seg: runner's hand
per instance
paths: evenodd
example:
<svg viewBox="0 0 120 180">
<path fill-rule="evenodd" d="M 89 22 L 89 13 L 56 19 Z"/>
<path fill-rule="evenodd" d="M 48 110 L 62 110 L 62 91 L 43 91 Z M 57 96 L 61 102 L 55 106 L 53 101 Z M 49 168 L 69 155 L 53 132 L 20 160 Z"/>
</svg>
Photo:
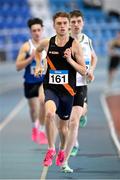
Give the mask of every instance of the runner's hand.
<svg viewBox="0 0 120 180">
<path fill-rule="evenodd" d="M 87 78 L 89 81 L 93 81 L 94 79 L 94 75 L 92 71 L 89 71 L 87 74 Z"/>
<path fill-rule="evenodd" d="M 65 57 L 68 62 L 71 60 L 71 50 L 72 49 L 68 48 L 64 51 L 64 59 Z"/>
<path fill-rule="evenodd" d="M 45 68 L 37 67 L 35 69 L 35 74 L 34 72 L 35 77 L 37 77 L 42 76 L 44 69 Z"/>
</svg>

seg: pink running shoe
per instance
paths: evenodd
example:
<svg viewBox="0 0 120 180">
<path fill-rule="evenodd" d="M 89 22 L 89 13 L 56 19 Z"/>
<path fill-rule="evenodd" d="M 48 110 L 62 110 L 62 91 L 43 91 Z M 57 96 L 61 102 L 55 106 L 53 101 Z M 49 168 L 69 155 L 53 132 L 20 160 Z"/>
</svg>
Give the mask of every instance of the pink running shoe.
<svg viewBox="0 0 120 180">
<path fill-rule="evenodd" d="M 60 150 L 58 153 L 57 157 L 56 158 L 56 165 L 58 166 L 62 166 L 64 162 L 65 158 L 65 151 L 64 150 Z"/>
<path fill-rule="evenodd" d="M 37 128 L 33 127 L 35 128 L 32 128 L 32 141 L 37 142 L 38 131 Z"/>
<path fill-rule="evenodd" d="M 37 140 L 38 144 L 48 144 L 47 136 L 46 136 L 45 132 L 41 131 L 37 133 L 39 134 L 38 135 Z"/>
<path fill-rule="evenodd" d="M 55 155 L 56 155 L 56 151 L 53 149 L 48 149 L 48 150 L 45 156 L 44 163 L 43 162 L 44 166 L 51 166 L 52 165 L 52 161 Z"/>
</svg>

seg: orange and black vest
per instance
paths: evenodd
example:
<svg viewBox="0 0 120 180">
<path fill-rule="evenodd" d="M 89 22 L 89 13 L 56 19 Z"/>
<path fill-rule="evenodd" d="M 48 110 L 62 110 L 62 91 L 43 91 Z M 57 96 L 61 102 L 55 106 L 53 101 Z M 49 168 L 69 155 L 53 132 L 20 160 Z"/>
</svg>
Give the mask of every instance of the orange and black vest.
<svg viewBox="0 0 120 180">
<path fill-rule="evenodd" d="M 48 51 L 47 55 L 47 59 L 48 67 L 44 80 L 44 85 L 43 83 L 45 90 L 46 88 L 49 89 L 54 90 L 57 94 L 58 92 L 65 95 L 68 94 L 72 96 L 76 95 L 75 94 L 76 76 L 76 72 L 74 68 L 70 65 L 64 57 L 64 51 L 68 48 L 72 47 L 72 44 L 74 39 L 71 37 L 69 37 L 69 41 L 64 45 L 66 46 L 60 47 L 55 44 L 55 36 L 50 39 Z M 61 78 L 62 81 L 64 81 L 64 78 L 66 74 L 67 71 L 68 82 L 64 84 L 59 84 L 60 80 L 59 78 Z M 54 76 L 50 76 L 51 72 L 54 74 L 54 72 L 56 73 L 61 72 L 59 73 L 63 73 L 63 77 L 61 74 Z M 53 83 L 50 82 L 50 77 L 51 77 L 53 82 L 56 80 L 53 78 L 56 78 L 57 84 Z M 73 56 L 72 59 L 74 59 Z"/>
</svg>

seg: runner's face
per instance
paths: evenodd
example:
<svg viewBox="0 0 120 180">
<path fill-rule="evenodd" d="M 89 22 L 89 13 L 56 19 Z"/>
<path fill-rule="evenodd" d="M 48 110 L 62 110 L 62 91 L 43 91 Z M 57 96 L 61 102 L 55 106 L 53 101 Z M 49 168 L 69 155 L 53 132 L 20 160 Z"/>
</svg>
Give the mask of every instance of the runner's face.
<svg viewBox="0 0 120 180">
<path fill-rule="evenodd" d="M 32 38 L 36 41 L 40 40 L 41 36 L 42 36 L 43 28 L 40 24 L 35 24 L 31 26 L 31 32 Z"/>
<path fill-rule="evenodd" d="M 72 33 L 77 34 L 81 33 L 82 30 L 84 25 L 84 22 L 81 16 L 77 17 L 75 17 L 75 16 L 71 18 L 70 21 L 70 28 Z"/>
<path fill-rule="evenodd" d="M 54 26 L 55 29 L 57 34 L 61 36 L 63 36 L 67 34 L 68 34 L 69 28 L 69 20 L 65 17 L 59 17 L 55 19 Z"/>
</svg>

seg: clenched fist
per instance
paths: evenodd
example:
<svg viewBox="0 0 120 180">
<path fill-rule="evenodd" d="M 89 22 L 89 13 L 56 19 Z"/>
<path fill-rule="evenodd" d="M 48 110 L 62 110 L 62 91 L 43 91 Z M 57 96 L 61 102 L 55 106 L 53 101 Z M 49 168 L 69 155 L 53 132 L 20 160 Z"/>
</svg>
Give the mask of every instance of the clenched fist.
<svg viewBox="0 0 120 180">
<path fill-rule="evenodd" d="M 64 59 L 65 57 L 68 62 L 71 58 L 71 50 L 72 49 L 68 48 L 64 51 Z"/>
<path fill-rule="evenodd" d="M 35 68 L 34 76 L 39 77 L 40 75 L 41 77 L 44 71 L 44 68 L 38 67 Z"/>
</svg>

